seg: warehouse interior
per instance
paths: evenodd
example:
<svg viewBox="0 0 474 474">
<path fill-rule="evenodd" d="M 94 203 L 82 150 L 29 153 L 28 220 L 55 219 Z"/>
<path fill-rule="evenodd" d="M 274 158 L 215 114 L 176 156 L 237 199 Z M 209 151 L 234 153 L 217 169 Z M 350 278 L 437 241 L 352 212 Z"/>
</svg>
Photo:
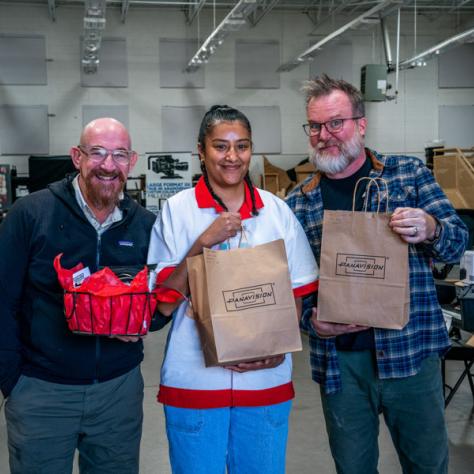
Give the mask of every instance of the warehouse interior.
<svg viewBox="0 0 474 474">
<path fill-rule="evenodd" d="M 128 127 L 139 160 L 127 182 L 127 190 L 140 203 L 157 214 L 167 197 L 196 183 L 200 174 L 196 141 L 201 116 L 212 104 L 227 104 L 242 110 L 252 121 L 254 146 L 250 174 L 254 183 L 282 198 L 315 170 L 308 162 L 308 142 L 301 125 L 306 122 L 304 97 L 301 88 L 304 81 L 321 74 L 344 79 L 362 90 L 367 118 L 366 145 L 383 154 L 413 155 L 426 163 L 455 208 L 471 228 L 474 219 L 474 0 L 0 0 L 0 221 L 15 201 L 72 171 L 68 150 L 77 143 L 83 126 L 97 117 L 115 117 Z M 474 360 L 474 316 L 471 305 L 469 315 L 447 311 L 446 316 L 458 353 L 445 359 L 447 414 L 451 473 L 470 474 L 474 463 L 474 390 L 472 368 Z M 287 473 L 335 473 L 325 429 L 318 386 L 311 380 L 307 334 L 303 334 L 303 351 L 293 355 L 295 390 L 287 453 Z M 162 406 L 156 401 L 161 363 L 169 326 L 146 336 L 143 369 L 145 384 L 145 416 L 141 450 L 140 473 L 171 473 Z M 386 474 L 402 472 L 388 432 L 381 420 L 379 472 Z M 0 474 L 9 473 L 5 419 L 2 409 L 0 416 Z M 441 287 L 450 287 L 459 274 L 459 265 L 437 269 Z M 468 248 L 474 249 L 472 232 Z"/>
</svg>

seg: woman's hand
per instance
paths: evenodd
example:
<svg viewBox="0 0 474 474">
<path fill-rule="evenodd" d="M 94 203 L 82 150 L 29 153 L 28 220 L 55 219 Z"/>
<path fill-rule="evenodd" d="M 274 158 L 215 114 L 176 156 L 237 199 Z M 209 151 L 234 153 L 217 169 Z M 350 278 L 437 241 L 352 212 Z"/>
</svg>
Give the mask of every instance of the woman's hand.
<svg viewBox="0 0 474 474">
<path fill-rule="evenodd" d="M 204 247 L 209 248 L 234 236 L 241 230 L 241 219 L 239 213 L 223 212 L 212 223 L 201 235 L 194 243 L 184 258 L 164 283 L 164 285 L 177 290 L 184 295 L 189 294 L 188 277 L 186 263 L 186 258 L 195 256 L 202 253 Z M 170 303 L 158 302 L 158 310 L 166 316 L 171 316 L 172 313 L 181 302 L 181 300 L 174 303 Z"/>
<path fill-rule="evenodd" d="M 224 368 L 235 371 L 240 373 L 253 370 L 257 370 L 268 369 L 273 368 L 279 365 L 284 361 L 285 355 L 281 354 L 282 355 L 278 355 L 260 360 L 249 362 L 245 362 L 230 366 L 225 366 Z"/>
<path fill-rule="evenodd" d="M 198 240 L 203 247 L 209 248 L 230 238 L 235 236 L 241 229 L 241 218 L 239 213 L 229 212 L 223 212 L 213 222 L 201 235 Z"/>
</svg>

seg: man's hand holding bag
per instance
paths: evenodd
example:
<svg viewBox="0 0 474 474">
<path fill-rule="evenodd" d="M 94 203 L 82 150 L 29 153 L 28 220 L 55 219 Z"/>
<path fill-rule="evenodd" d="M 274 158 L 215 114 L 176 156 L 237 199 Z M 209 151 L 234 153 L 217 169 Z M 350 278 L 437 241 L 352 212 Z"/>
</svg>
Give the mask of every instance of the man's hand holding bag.
<svg viewBox="0 0 474 474">
<path fill-rule="evenodd" d="M 320 282 L 318 298 L 318 320 L 322 321 L 392 329 L 402 329 L 408 321 L 409 311 L 408 246 L 388 225 L 390 217 L 387 213 L 373 212 L 366 212 L 370 185 L 375 185 L 378 191 L 379 209 L 381 197 L 377 179 L 361 178 L 370 180 L 366 192 L 365 212 L 347 211 L 324 211 L 320 269 Z"/>
</svg>

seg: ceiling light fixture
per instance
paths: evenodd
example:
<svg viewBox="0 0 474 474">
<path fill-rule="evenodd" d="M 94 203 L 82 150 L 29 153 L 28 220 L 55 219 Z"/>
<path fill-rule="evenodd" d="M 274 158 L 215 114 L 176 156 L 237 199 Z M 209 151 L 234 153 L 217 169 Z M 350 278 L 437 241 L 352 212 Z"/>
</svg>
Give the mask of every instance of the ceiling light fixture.
<svg viewBox="0 0 474 474">
<path fill-rule="evenodd" d="M 424 66 L 427 65 L 426 61 L 431 59 L 436 56 L 449 49 L 474 40 L 474 28 L 465 31 L 445 40 L 421 53 L 409 59 L 400 62 L 399 69 L 406 69 Z M 390 73 L 395 69 L 389 69 Z"/>
<path fill-rule="evenodd" d="M 390 4 L 394 3 L 395 0 L 384 0 L 375 6 L 348 23 L 328 35 L 306 50 L 294 59 L 281 65 L 277 70 L 277 72 L 287 72 L 293 70 L 304 62 L 312 60 L 317 52 L 322 46 L 351 28 L 353 28 L 364 22 L 370 16 L 386 7 Z"/>
<path fill-rule="evenodd" d="M 99 63 L 99 53 L 102 36 L 102 32 L 105 28 L 106 18 L 105 20 L 106 0 L 86 0 L 85 3 L 84 28 L 81 62 L 84 73 L 89 74 L 96 73 Z"/>
<path fill-rule="evenodd" d="M 225 18 L 222 21 L 210 34 L 187 64 L 183 72 L 194 72 L 203 64 L 208 62 L 209 58 L 223 42 L 226 36 L 231 32 L 236 31 L 246 24 L 246 20 L 257 8 L 260 0 L 239 0 L 238 2 Z"/>
</svg>

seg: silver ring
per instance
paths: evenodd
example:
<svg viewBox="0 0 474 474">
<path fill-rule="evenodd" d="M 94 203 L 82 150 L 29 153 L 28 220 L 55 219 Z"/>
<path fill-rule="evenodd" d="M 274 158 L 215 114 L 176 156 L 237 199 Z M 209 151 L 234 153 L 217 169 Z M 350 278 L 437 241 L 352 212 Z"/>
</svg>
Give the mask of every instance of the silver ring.
<svg viewBox="0 0 474 474">
<path fill-rule="evenodd" d="M 418 234 L 418 230 L 417 226 L 413 226 L 413 230 L 414 228 L 412 235 L 412 236 L 416 236 Z"/>
</svg>

